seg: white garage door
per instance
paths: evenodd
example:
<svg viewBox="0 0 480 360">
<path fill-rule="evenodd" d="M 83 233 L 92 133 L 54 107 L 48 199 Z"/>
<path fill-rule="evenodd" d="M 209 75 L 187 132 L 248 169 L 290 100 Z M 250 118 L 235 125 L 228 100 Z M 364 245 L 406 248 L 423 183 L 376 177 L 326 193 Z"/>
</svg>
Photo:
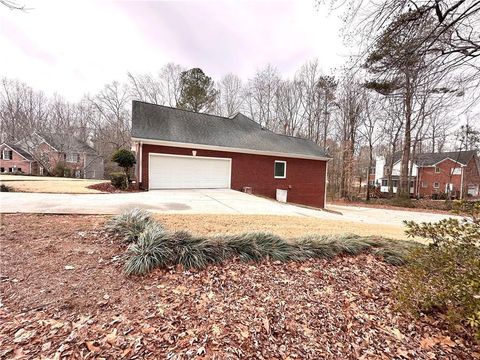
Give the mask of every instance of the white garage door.
<svg viewBox="0 0 480 360">
<path fill-rule="evenodd" d="M 231 159 L 186 156 L 170 155 L 150 154 L 149 169 L 149 189 L 198 188 L 230 188 Z"/>
</svg>

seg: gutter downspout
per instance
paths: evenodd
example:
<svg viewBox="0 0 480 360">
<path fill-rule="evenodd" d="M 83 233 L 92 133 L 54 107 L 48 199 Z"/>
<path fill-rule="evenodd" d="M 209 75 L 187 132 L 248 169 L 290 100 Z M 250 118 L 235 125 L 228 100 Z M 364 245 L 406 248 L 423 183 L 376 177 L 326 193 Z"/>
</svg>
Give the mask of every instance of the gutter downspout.
<svg viewBox="0 0 480 360">
<path fill-rule="evenodd" d="M 143 149 L 143 144 L 141 140 L 138 144 L 139 144 L 139 149 L 138 154 L 139 158 L 138 175 L 139 187 L 141 182 L 142 184 L 142 175 L 143 171 L 142 167 Z"/>
<path fill-rule="evenodd" d="M 326 161 L 325 164 L 325 174 L 324 191 L 324 204 L 323 208 L 325 209 L 326 208 L 327 198 L 327 175 L 328 165 L 328 161 Z"/>
<path fill-rule="evenodd" d="M 461 177 L 460 194 L 460 199 L 463 199 L 463 190 L 464 174 L 464 167 L 466 166 L 462 165 L 461 168 Z"/>
</svg>

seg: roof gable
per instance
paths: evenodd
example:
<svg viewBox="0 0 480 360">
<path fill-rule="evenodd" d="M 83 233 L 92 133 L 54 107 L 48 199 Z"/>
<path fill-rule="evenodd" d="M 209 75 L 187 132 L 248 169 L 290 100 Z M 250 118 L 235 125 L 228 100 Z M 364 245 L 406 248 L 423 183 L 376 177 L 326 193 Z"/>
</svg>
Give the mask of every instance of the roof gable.
<svg viewBox="0 0 480 360">
<path fill-rule="evenodd" d="M 29 161 L 31 161 L 33 160 L 33 156 L 29 153 L 20 147 L 14 144 L 2 143 L 0 146 L 2 146 L 4 145 L 14 151 L 25 159 Z"/>
<path fill-rule="evenodd" d="M 60 152 L 77 152 L 96 153 L 94 149 L 84 142 L 70 135 L 63 134 L 59 133 L 50 133 L 50 134 L 34 132 L 30 137 L 17 142 L 18 146 L 29 149 L 35 149 L 42 144 L 48 145 L 53 151 Z"/>
<path fill-rule="evenodd" d="M 428 153 L 416 154 L 414 162 L 417 166 L 422 167 L 434 166 L 448 159 L 449 159 L 462 165 L 467 165 L 471 158 L 476 155 L 476 150 L 471 150 L 469 151 L 443 152 L 444 153 Z M 401 161 L 401 152 L 398 152 L 393 155 L 394 159 L 394 163 Z"/>
<path fill-rule="evenodd" d="M 226 148 L 252 150 L 262 152 L 281 153 L 287 156 L 291 154 L 300 157 L 326 159 L 326 153 L 315 143 L 306 139 L 278 134 L 263 128 L 257 123 L 243 114 L 239 113 L 230 118 L 194 112 L 137 101 L 133 101 L 132 108 L 132 137 L 138 139 L 146 139 L 198 145 L 206 145 Z"/>
</svg>

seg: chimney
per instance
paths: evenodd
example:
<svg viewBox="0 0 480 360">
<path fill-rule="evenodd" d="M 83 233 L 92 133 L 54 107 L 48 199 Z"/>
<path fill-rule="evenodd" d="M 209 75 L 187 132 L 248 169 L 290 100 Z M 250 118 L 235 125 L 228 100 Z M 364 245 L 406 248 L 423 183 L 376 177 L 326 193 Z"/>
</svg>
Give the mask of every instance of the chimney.
<svg viewBox="0 0 480 360">
<path fill-rule="evenodd" d="M 385 158 L 382 156 L 378 156 L 376 157 L 375 170 L 375 182 L 376 184 L 379 183 L 381 178 L 384 177 Z"/>
</svg>

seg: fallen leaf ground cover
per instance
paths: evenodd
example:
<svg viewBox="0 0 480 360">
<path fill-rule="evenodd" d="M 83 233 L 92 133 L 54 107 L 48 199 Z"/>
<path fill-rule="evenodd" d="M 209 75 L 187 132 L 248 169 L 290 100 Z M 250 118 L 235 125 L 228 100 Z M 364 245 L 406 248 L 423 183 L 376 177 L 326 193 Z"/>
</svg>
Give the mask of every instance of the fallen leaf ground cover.
<svg viewBox="0 0 480 360">
<path fill-rule="evenodd" d="M 185 271 L 179 267 L 155 271 L 144 277 L 127 277 L 122 273 L 124 248 L 103 231 L 104 216 L 3 215 L 1 227 L 1 257 L 0 356 L 6 358 L 158 358 L 181 359 L 187 358 L 332 359 L 480 359 L 480 348 L 459 334 L 449 332 L 439 323 L 427 318 L 413 319 L 396 312 L 391 295 L 397 269 L 369 255 L 290 263 L 264 262 L 255 264 L 233 261 L 198 271 Z"/>
</svg>

